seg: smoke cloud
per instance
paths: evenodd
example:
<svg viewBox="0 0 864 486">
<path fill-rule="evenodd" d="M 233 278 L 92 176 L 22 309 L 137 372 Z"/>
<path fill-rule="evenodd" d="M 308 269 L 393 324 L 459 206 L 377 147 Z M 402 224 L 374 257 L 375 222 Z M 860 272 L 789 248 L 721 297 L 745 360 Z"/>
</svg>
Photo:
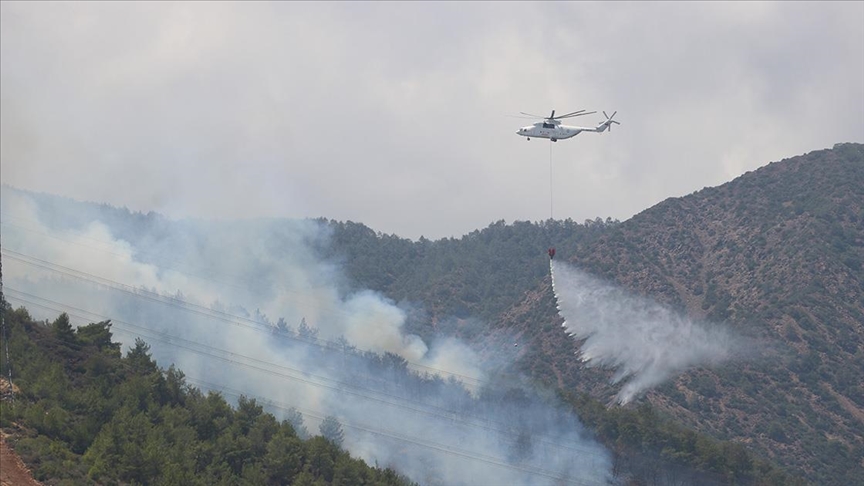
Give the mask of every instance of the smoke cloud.
<svg viewBox="0 0 864 486">
<path fill-rule="evenodd" d="M 3 186 L 2 195 L 2 243 L 6 294 L 12 305 L 25 305 L 35 317 L 52 319 L 65 310 L 77 325 L 111 318 L 116 339 L 128 348 L 138 336 L 150 344 L 153 357 L 164 368 L 174 363 L 194 386 L 220 392 L 233 401 L 242 394 L 257 399 L 279 418 L 303 417 L 296 428 L 314 433 L 325 416 L 334 415 L 344 426 L 346 449 L 370 463 L 393 468 L 424 484 L 604 484 L 611 477 L 608 451 L 587 436 L 577 418 L 559 402 L 542 396 L 527 382 L 490 383 L 491 369 L 467 344 L 449 336 L 436 336 L 427 341 L 404 331 L 416 303 L 395 302 L 376 292 L 353 288 L 340 271 L 338 263 L 321 257 L 330 237 L 328 226 L 316 221 L 252 220 L 226 222 L 169 220 L 154 214 L 143 214 L 27 193 Z"/>
<path fill-rule="evenodd" d="M 607 283 L 563 262 L 552 260 L 551 264 L 553 287 L 560 315 L 565 319 L 564 326 L 569 334 L 578 340 L 583 340 L 579 353 L 584 361 L 592 366 L 608 367 L 614 369 L 613 383 L 624 382 L 616 397 L 619 403 L 626 404 L 650 389 L 691 367 L 718 364 L 730 358 L 737 340 L 727 329 L 718 325 L 709 326 L 677 313 L 653 300 L 631 294 L 620 288 Z"/>
</svg>

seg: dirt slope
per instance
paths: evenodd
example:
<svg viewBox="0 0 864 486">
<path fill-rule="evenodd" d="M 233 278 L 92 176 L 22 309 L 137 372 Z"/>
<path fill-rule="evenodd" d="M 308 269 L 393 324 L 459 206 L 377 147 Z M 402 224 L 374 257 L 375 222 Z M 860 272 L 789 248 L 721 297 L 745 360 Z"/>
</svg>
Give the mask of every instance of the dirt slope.
<svg viewBox="0 0 864 486">
<path fill-rule="evenodd" d="M 41 484 L 33 479 L 29 471 L 15 452 L 6 444 L 6 435 L 0 435 L 0 486 L 40 486 Z"/>
</svg>

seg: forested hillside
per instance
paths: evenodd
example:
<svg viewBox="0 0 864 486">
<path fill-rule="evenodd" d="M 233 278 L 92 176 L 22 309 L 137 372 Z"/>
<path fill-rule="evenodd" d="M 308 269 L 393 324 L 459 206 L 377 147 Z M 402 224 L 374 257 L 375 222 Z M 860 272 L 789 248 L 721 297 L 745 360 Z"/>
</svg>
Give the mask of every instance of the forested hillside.
<svg viewBox="0 0 864 486">
<path fill-rule="evenodd" d="M 761 338 L 749 358 L 714 371 L 696 370 L 647 398 L 659 408 L 715 436 L 740 440 L 805 474 L 817 484 L 854 484 L 864 482 L 864 270 L 864 145 L 843 143 L 832 150 L 823 150 L 768 165 L 724 185 L 666 201 L 634 217 L 595 242 L 583 243 L 570 258 L 584 268 L 713 322 L 726 322 L 742 334 Z"/>
<path fill-rule="evenodd" d="M 663 202 L 622 223 L 604 221 L 495 224 L 458 239 L 414 242 L 376 233 L 360 224 L 331 222 L 334 245 L 329 252 L 343 256 L 351 275 L 361 284 L 380 289 L 395 299 L 422 302 L 429 313 L 428 324 L 475 339 L 494 354 L 490 341 L 516 336 L 530 344 L 517 365 L 537 378 L 565 390 L 581 390 L 603 399 L 615 393 L 607 384 L 608 372 L 586 368 L 575 356 L 576 344 L 563 334 L 549 287 L 546 246 L 557 246 L 559 255 L 587 271 L 709 322 L 724 323 L 756 343 L 748 357 L 714 370 L 694 369 L 645 397 L 663 413 L 714 436 L 740 442 L 819 484 L 854 484 L 864 482 L 864 269 L 864 145 L 851 143 L 770 164 L 724 185 Z M 469 319 L 447 320 L 451 317 L 481 316 L 485 325 L 478 326 Z"/>
<path fill-rule="evenodd" d="M 395 471 L 371 468 L 339 448 L 345 433 L 336 417 L 326 417 L 320 427 L 321 437 L 311 437 L 298 410 L 240 395 L 233 407 L 217 392 L 204 393 L 186 383 L 184 373 L 173 366 L 160 370 L 149 354 L 149 345 L 139 339 L 124 357 L 112 339 L 111 322 L 92 323 L 73 330 L 66 313 L 51 321 L 34 322 L 25 309 L 4 308 L 16 385 L 11 394 L 4 377 L 0 402 L 0 429 L 37 478 L 47 484 L 309 484 L 359 485 L 410 484 Z M 802 483 L 746 451 L 740 444 L 713 440 L 657 415 L 648 403 L 633 410 L 609 409 L 585 394 L 564 397 L 613 451 L 612 484 L 672 484 L 789 486 Z M 421 394 L 422 401 L 439 401 L 442 393 L 455 395 L 462 406 L 450 412 L 476 421 L 498 406 L 510 408 L 508 431 L 499 430 L 501 441 L 512 441 L 509 452 L 514 470 L 524 469 L 533 450 L 556 451 L 537 425 L 544 400 L 512 377 L 501 376 L 484 385 L 473 400 L 459 383 L 412 373 L 401 358 L 349 349 L 323 350 L 312 344 L 324 362 L 357 370 L 373 365 L 378 371 L 374 378 L 359 373 L 354 382 L 372 379 L 386 382 L 391 397 Z M 267 406 L 280 408 L 288 418 L 280 423 L 263 409 Z M 433 466 L 423 484 L 446 484 Z M 584 459 L 585 452 L 570 446 L 568 462 Z M 556 412 L 559 425 L 566 421 L 566 413 Z M 0 356 L 6 364 L 5 347 Z"/>
<path fill-rule="evenodd" d="M 240 396 L 235 409 L 218 393 L 204 393 L 186 383 L 183 372 L 174 368 L 160 369 L 151 358 L 148 344 L 139 340 L 125 356 L 121 356 L 120 345 L 113 342 L 110 322 L 99 322 L 73 329 L 66 313 L 50 323 L 33 321 L 24 308 L 6 311 L 5 322 L 10 339 L 9 350 L 20 391 L 15 397 L 5 395 L 0 403 L 0 426 L 11 435 L 9 440 L 37 479 L 48 485 L 107 484 L 196 484 L 413 485 L 393 471 L 369 466 L 340 448 L 341 426 L 333 417 L 321 424 L 322 434 L 310 438 L 299 413 L 288 411 L 292 420 L 278 421 L 253 399 Z"/>
<path fill-rule="evenodd" d="M 360 223 L 318 220 L 324 229 L 306 241 L 320 259 L 346 270 L 350 286 L 381 291 L 409 313 L 405 329 L 428 340 L 447 334 L 462 337 L 477 350 L 506 386 L 518 382 L 523 373 L 563 396 L 613 453 L 618 476 L 659 482 L 659 471 L 673 472 L 669 482 L 688 478 L 701 484 L 794 484 L 795 480 L 772 467 L 771 461 L 817 485 L 864 484 L 864 268 L 864 145 L 842 143 L 833 148 L 770 164 L 718 187 L 667 200 L 623 222 L 608 220 L 495 223 L 457 239 L 413 241 L 376 232 Z M 593 274 L 709 324 L 728 327 L 748 343 L 738 358 L 713 369 L 693 368 L 624 408 L 610 403 L 618 388 L 609 384 L 612 371 L 588 367 L 575 355 L 579 344 L 563 332 L 551 286 L 546 248 L 556 246 L 557 257 Z M 52 462 L 36 469 L 76 479 L 100 470 L 83 444 L 98 444 L 96 425 L 67 415 L 98 398 L 62 397 L 41 383 L 50 375 L 64 383 L 88 378 L 93 359 L 80 358 L 66 379 L 43 356 L 34 359 L 34 366 L 44 366 L 24 393 L 45 410 L 31 416 L 15 412 L 25 428 L 42 432 L 22 441 L 25 458 L 46 457 L 52 436 L 87 466 L 61 468 Z M 56 229 L 85 226 L 94 215 L 124 241 L 159 240 L 185 224 L 159 216 L 39 195 L 35 217 Z M 105 349 L 93 356 L 114 356 L 126 371 L 131 358 L 104 344 L 105 326 L 91 325 L 71 334 L 74 349 L 95 345 L 87 340 L 99 335 Z M 37 326 L 33 336 L 49 337 L 47 355 L 70 353 L 60 338 Z M 159 411 L 171 405 L 157 389 L 155 396 L 137 399 L 137 406 Z M 194 408 L 213 401 L 226 402 L 188 387 L 184 400 Z M 171 422 L 159 412 L 140 418 L 143 429 Z M 27 230 L 28 221 L 5 217 L 4 224 Z M 151 371 L 151 379 L 165 381 L 175 371 Z M 266 460 L 253 454 L 259 470 L 268 475 Z M 110 387 L 131 388 L 120 378 L 100 387 Z M 389 473 L 372 469 L 369 478 Z M 141 253 L 136 258 L 165 258 Z M 212 466 L 196 465 L 202 473 Z M 266 223 L 279 229 L 279 220 Z M 139 416 L 130 409 L 125 418 Z M 234 439 L 247 433 L 232 431 Z"/>
</svg>

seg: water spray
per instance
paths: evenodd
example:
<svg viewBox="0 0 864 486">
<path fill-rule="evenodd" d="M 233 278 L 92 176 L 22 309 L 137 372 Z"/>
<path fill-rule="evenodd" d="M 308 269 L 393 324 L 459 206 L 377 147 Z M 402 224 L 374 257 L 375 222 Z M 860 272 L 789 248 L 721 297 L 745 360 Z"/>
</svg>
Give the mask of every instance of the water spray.
<svg viewBox="0 0 864 486">
<path fill-rule="evenodd" d="M 626 404 L 652 388 L 693 367 L 718 364 L 732 357 L 734 349 L 743 349 L 742 343 L 724 325 L 701 322 L 673 310 L 649 298 L 636 295 L 566 264 L 550 260 L 552 286 L 557 308 L 567 334 L 582 342 L 578 353 L 582 361 L 591 367 L 604 367 L 615 370 L 611 384 L 623 384 L 616 397 L 619 403 Z"/>
</svg>

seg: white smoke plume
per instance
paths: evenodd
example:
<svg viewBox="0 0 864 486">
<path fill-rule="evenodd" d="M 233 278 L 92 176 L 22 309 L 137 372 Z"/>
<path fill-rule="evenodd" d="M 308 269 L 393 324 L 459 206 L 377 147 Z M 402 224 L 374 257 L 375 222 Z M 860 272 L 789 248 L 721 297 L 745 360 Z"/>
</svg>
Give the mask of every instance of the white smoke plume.
<svg viewBox="0 0 864 486">
<path fill-rule="evenodd" d="M 553 288 L 559 312 L 565 321 L 563 325 L 572 337 L 584 341 L 579 352 L 583 360 L 590 365 L 614 368 L 613 383 L 625 382 L 616 397 L 619 403 L 626 404 L 650 389 L 691 367 L 718 364 L 730 358 L 738 340 L 725 328 L 719 325 L 709 326 L 678 313 L 648 298 L 635 295 L 590 275 L 566 263 L 552 260 L 551 265 Z"/>
<path fill-rule="evenodd" d="M 412 304 L 396 303 L 374 291 L 351 288 L 336 262 L 320 257 L 320 249 L 328 245 L 329 227 L 315 221 L 264 220 L 219 222 L 173 221 L 151 215 L 135 214 L 34 195 L 2 186 L 2 238 L 5 290 L 12 305 L 25 305 L 36 318 L 52 319 L 65 310 L 76 325 L 112 318 L 114 337 L 127 348 L 138 336 L 146 340 L 159 366 L 176 365 L 194 386 L 221 392 L 231 401 L 243 394 L 259 400 L 280 418 L 292 407 L 302 413 L 309 432 L 316 434 L 320 420 L 334 414 L 344 426 L 346 449 L 370 463 L 392 468 L 424 484 L 605 484 L 611 476 L 609 453 L 586 435 L 577 418 L 563 407 L 531 393 L 528 386 L 513 384 L 522 393 L 500 393 L 488 383 L 485 365 L 468 345 L 449 336 L 436 336 L 428 341 L 404 331 Z M 404 368 L 424 374 L 424 379 L 405 377 Z M 380 353 L 377 363 L 365 351 Z"/>
</svg>

